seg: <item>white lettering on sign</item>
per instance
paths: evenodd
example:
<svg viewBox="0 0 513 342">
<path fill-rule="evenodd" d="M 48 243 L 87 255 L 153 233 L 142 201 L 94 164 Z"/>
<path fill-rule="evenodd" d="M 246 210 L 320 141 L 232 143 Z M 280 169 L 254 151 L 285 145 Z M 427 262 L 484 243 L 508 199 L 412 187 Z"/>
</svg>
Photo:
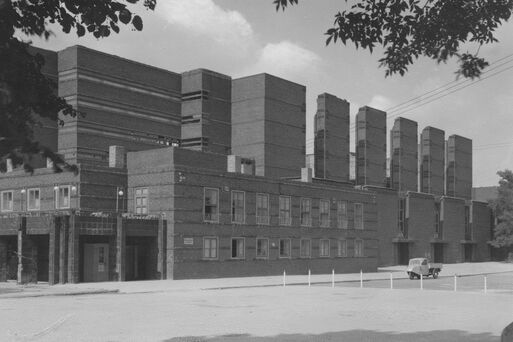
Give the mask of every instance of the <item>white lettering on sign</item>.
<svg viewBox="0 0 513 342">
<path fill-rule="evenodd" d="M 194 240 L 193 239 L 192 237 L 184 237 L 184 245 L 193 245 Z"/>
</svg>

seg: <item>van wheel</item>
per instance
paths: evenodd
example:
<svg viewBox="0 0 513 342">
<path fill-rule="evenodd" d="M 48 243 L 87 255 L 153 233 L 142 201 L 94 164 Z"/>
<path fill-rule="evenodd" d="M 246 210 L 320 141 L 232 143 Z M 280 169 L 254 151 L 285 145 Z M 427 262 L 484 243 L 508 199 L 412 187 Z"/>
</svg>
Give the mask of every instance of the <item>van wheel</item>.
<svg viewBox="0 0 513 342">
<path fill-rule="evenodd" d="M 415 274 L 412 272 L 410 272 L 409 275 L 409 279 L 412 280 L 415 278 Z"/>
<path fill-rule="evenodd" d="M 433 274 L 433 279 L 437 279 L 438 277 L 439 272 L 437 271 L 436 270 Z"/>
</svg>

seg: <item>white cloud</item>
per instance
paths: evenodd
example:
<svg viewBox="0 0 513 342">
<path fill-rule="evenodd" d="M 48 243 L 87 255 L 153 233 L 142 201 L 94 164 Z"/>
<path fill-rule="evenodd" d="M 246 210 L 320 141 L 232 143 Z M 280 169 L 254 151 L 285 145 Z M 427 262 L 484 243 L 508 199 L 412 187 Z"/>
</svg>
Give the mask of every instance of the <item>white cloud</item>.
<svg viewBox="0 0 513 342">
<path fill-rule="evenodd" d="M 210 39 L 222 45 L 239 48 L 245 53 L 254 43 L 254 33 L 250 24 L 242 14 L 236 11 L 226 10 L 215 4 L 213 0 L 165 0 L 158 2 L 158 6 L 157 13 L 160 13 L 170 24 L 178 26 L 198 36 Z"/>
<path fill-rule="evenodd" d="M 376 109 L 383 110 L 383 111 L 391 107 L 392 107 L 393 103 L 390 99 L 382 95 L 377 94 L 379 95 L 374 95 L 368 105 L 370 107 L 372 107 Z"/>
<path fill-rule="evenodd" d="M 250 69 L 249 73 L 255 73 L 266 72 L 280 77 L 304 80 L 310 80 L 312 75 L 319 72 L 321 59 L 318 55 L 311 51 L 289 41 L 283 41 L 278 43 L 267 43 L 262 49 L 255 64 Z"/>
</svg>

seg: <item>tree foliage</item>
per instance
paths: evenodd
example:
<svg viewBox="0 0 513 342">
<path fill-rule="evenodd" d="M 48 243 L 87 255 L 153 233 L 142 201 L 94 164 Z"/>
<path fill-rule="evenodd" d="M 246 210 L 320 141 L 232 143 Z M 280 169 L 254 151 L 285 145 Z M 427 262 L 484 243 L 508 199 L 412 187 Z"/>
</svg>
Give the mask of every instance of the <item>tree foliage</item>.
<svg viewBox="0 0 513 342">
<path fill-rule="evenodd" d="M 377 0 L 369 0 L 353 1 L 354 5 L 349 5 L 346 0 L 347 10 L 336 13 L 333 27 L 329 28 L 326 33 L 327 37 L 326 44 L 340 42 L 345 45 L 350 41 L 358 48 L 368 49 L 371 53 L 378 45 L 384 49 L 384 56 L 378 60 L 380 67 L 384 67 L 386 76 L 398 73 L 403 76 L 415 60 L 422 56 L 428 57 L 439 63 L 454 57 L 459 60 L 459 68 L 456 72 L 457 75 L 473 79 L 480 76 L 482 72 L 489 64 L 485 59 L 478 57 L 479 48 L 483 45 L 498 42 L 493 33 L 501 24 L 510 18 L 513 8 L 513 0 Z M 277 10 L 284 9 L 289 5 L 298 4 L 298 0 L 273 0 Z M 476 52 L 461 51 L 465 43 L 471 43 L 477 46 Z"/>
<path fill-rule="evenodd" d="M 32 155 L 40 154 L 53 160 L 55 170 L 60 172 L 63 168 L 73 168 L 46 146 L 41 146 L 34 138 L 34 128 L 43 117 L 63 124 L 58 114 L 76 116 L 77 112 L 61 98 L 56 95 L 56 84 L 45 77 L 41 71 L 45 59 L 40 54 L 32 55 L 27 49 L 30 43 L 16 37 L 17 32 L 29 37 L 39 37 L 47 39 L 52 35 L 51 27 L 57 25 L 65 33 L 75 32 L 79 37 L 90 34 L 97 38 L 108 37 L 112 32 L 119 33 L 121 25 L 127 25 L 138 32 L 143 29 L 142 19 L 130 10 L 129 5 L 141 1 L 146 9 L 154 10 L 156 4 L 156 0 L 15 0 L 0 0 L 0 171 L 6 171 L 6 159 L 11 159 L 15 167 L 23 164 L 26 170 L 32 170 L 29 160 Z"/>
<path fill-rule="evenodd" d="M 490 204 L 495 213 L 498 223 L 494 230 L 494 238 L 491 244 L 496 247 L 504 247 L 513 246 L 513 172 L 510 170 L 498 171 L 497 173 L 501 178 L 498 189 L 498 195 L 496 199 L 492 200 Z"/>
</svg>

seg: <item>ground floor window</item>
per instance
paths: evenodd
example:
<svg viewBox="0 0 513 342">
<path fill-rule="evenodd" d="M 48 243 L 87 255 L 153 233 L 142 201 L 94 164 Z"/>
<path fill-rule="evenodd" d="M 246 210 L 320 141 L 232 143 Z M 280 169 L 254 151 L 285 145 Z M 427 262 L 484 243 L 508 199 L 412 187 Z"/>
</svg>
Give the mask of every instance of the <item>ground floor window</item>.
<svg viewBox="0 0 513 342">
<path fill-rule="evenodd" d="M 205 237 L 203 240 L 203 258 L 208 259 L 217 259 L 218 255 L 218 241 L 216 237 Z"/>
<path fill-rule="evenodd" d="M 311 256 L 311 240 L 307 239 L 304 239 L 300 240 L 300 257 L 305 258 L 310 258 Z"/>
<path fill-rule="evenodd" d="M 330 255 L 330 241 L 327 239 L 322 239 L 320 240 L 319 251 L 319 256 L 322 257 L 329 257 Z"/>
<path fill-rule="evenodd" d="M 291 254 L 291 240 L 289 239 L 280 239 L 279 257 L 282 258 L 290 258 Z"/>
<path fill-rule="evenodd" d="M 243 259 L 244 257 L 245 247 L 244 238 L 232 238 L 232 245 L 231 243 L 232 249 L 232 258 L 237 259 Z"/>
<path fill-rule="evenodd" d="M 362 257 L 364 256 L 363 249 L 363 240 L 359 239 L 356 239 L 354 242 L 354 251 L 355 257 Z"/>
<path fill-rule="evenodd" d="M 268 239 L 262 238 L 258 238 L 256 242 L 256 256 L 259 258 L 267 258 L 269 254 L 269 250 L 268 245 L 269 247 L 269 243 Z"/>
<path fill-rule="evenodd" d="M 345 240 L 338 240 L 337 245 L 337 255 L 340 257 L 346 257 L 347 255 L 347 241 Z"/>
</svg>

